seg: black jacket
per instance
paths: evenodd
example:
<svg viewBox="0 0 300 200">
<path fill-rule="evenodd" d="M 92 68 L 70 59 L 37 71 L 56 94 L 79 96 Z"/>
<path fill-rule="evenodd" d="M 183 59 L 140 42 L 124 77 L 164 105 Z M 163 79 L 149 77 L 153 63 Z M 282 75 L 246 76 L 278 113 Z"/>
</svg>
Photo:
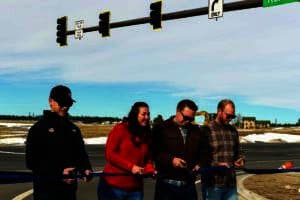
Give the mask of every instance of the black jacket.
<svg viewBox="0 0 300 200">
<path fill-rule="evenodd" d="M 30 128 L 26 142 L 26 165 L 29 170 L 30 168 L 35 176 L 50 177 L 61 176 L 64 168 L 71 167 L 75 167 L 80 173 L 87 169 L 91 169 L 91 165 L 85 149 L 83 139 L 79 128 L 75 125 L 66 117 L 62 117 L 50 111 L 44 111 L 44 114 L 42 118 Z M 44 184 L 46 188 L 50 184 L 54 187 L 53 181 L 50 183 L 39 184 L 42 188 Z"/>
<path fill-rule="evenodd" d="M 156 168 L 161 175 L 165 178 L 179 180 L 191 181 L 195 179 L 195 175 L 192 175 L 192 170 L 197 164 L 203 167 L 207 166 L 210 160 L 210 152 L 208 138 L 207 133 L 205 129 L 201 128 L 197 125 L 190 124 L 186 127 L 188 128 L 185 145 L 178 125 L 174 122 L 173 117 L 153 127 L 152 140 L 152 145 L 153 155 L 155 163 Z M 182 169 L 174 168 L 172 165 L 172 161 L 174 157 L 178 157 L 185 160 L 187 163 L 187 169 Z"/>
</svg>

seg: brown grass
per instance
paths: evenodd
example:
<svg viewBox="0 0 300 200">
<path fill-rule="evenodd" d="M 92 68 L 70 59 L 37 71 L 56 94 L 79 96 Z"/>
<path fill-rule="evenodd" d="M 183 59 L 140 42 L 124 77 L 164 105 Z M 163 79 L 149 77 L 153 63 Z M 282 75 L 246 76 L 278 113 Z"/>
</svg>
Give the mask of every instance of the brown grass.
<svg viewBox="0 0 300 200">
<path fill-rule="evenodd" d="M 81 130 L 83 137 L 88 138 L 94 137 L 107 136 L 110 131 L 114 125 L 108 124 L 109 125 L 96 124 L 98 123 L 88 124 L 81 123 L 77 122 L 79 123 L 75 123 Z M 10 135 L 14 136 L 17 133 L 23 132 L 25 137 L 26 134 L 27 136 L 28 129 L 25 127 L 12 127 L 0 126 L 0 136 L 3 135 Z M 6 123 L 10 122 L 15 123 L 24 123 L 33 124 L 36 122 L 34 121 L 30 121 L 32 122 L 26 121 L 15 121 L 9 120 L 11 121 L 0 121 L 1 122 Z"/>
<path fill-rule="evenodd" d="M 256 193 L 266 198 L 274 200 L 299 200 L 300 198 L 300 175 L 295 173 L 290 173 L 292 174 L 282 174 L 260 175 L 255 175 L 248 178 L 244 181 L 244 185 L 247 189 Z"/>
<path fill-rule="evenodd" d="M 86 124 L 78 122 L 74 123 L 81 129 L 83 136 L 87 138 L 94 137 L 107 136 L 110 131 L 114 125 L 104 125 L 96 123 Z M 268 129 L 252 129 L 248 130 L 240 129 L 238 130 L 240 136 L 244 136 L 250 134 L 256 133 L 257 134 L 261 134 L 267 132 L 283 133 L 300 135 L 300 128 L 296 129 L 295 128 L 291 128 L 275 129 L 270 128 Z M 23 131 L 27 134 L 27 129 L 23 127 L 13 127 L 9 128 L 4 126 L 0 126 L 0 136 L 5 134 L 11 134 L 13 135 L 15 131 Z M 25 123 L 32 124 L 36 122 L 36 121 L 11 120 L 10 120 L 0 120 L 0 122 L 4 122 L 5 123 L 9 122 L 16 123 Z"/>
<path fill-rule="evenodd" d="M 80 124 L 76 124 L 81 130 L 83 137 L 88 138 L 104 136 L 107 136 L 110 131 L 114 125 L 110 125 L 92 124 L 86 124 L 78 123 Z"/>
<path fill-rule="evenodd" d="M 0 137 L 3 136 L 8 137 L 6 136 L 11 135 L 11 137 L 15 136 L 16 135 L 20 136 L 22 135 L 26 135 L 28 131 L 29 130 L 25 127 L 8 127 L 0 125 Z"/>
</svg>

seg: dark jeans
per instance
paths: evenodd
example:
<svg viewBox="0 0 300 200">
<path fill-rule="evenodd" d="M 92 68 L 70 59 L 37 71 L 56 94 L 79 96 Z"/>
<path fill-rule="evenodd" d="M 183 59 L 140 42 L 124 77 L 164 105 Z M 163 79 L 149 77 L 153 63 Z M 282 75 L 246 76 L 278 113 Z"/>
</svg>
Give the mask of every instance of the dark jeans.
<svg viewBox="0 0 300 200">
<path fill-rule="evenodd" d="M 66 184 L 59 182 L 46 183 L 42 182 L 34 182 L 33 185 L 33 199 L 36 200 L 76 200 L 76 198 L 77 184 Z"/>
<path fill-rule="evenodd" d="M 237 189 L 236 187 L 208 187 L 203 184 L 201 190 L 202 188 L 202 194 L 203 200 L 238 200 L 238 196 Z"/>
<path fill-rule="evenodd" d="M 33 195 L 33 199 L 36 200 L 76 200 L 76 190 L 34 190 Z"/>
<path fill-rule="evenodd" d="M 180 186 L 173 185 L 165 182 L 161 179 L 159 179 L 156 181 L 155 190 L 155 200 L 184 200 L 182 199 L 191 200 L 197 200 L 197 193 L 196 188 L 194 182 L 187 183 L 186 185 Z"/>
<path fill-rule="evenodd" d="M 98 193 L 98 200 L 142 200 L 143 198 L 143 191 L 128 191 L 113 187 L 110 186 L 106 184 L 106 182 L 102 179 L 100 178 L 98 186 L 97 195 Z"/>
</svg>

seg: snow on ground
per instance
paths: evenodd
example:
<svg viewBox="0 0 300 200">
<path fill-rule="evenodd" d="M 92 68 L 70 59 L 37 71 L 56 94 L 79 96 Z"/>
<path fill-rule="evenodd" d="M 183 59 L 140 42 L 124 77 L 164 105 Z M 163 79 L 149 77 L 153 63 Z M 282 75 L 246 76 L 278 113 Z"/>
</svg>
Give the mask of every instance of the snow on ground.
<svg viewBox="0 0 300 200">
<path fill-rule="evenodd" d="M 12 145 L 16 145 L 16 144 L 20 145 L 24 145 L 26 139 L 21 137 L 12 137 L 10 138 L 6 138 L 0 139 L 0 146 L 1 144 Z M 107 137 L 100 137 L 96 138 L 85 138 L 84 140 L 85 144 L 106 144 Z"/>
<path fill-rule="evenodd" d="M 26 123 L 28 124 L 24 123 L 11 123 L 7 122 L 9 123 L 0 123 L 0 126 L 5 126 L 10 128 L 11 127 L 26 127 L 30 128 L 33 124 L 30 124 Z"/>
<path fill-rule="evenodd" d="M 278 127 L 274 128 L 271 129 L 275 130 L 281 130 L 285 128 L 282 127 Z"/>
<path fill-rule="evenodd" d="M 288 129 L 293 130 L 300 130 L 300 126 L 296 126 L 292 127 L 289 127 Z M 272 128 L 272 130 L 281 130 L 286 129 L 285 127 L 274 127 L 276 128 Z"/>
<path fill-rule="evenodd" d="M 0 139 L 0 146 L 1 144 L 12 145 L 24 145 L 25 143 L 25 138 L 18 137 L 14 137 L 12 138 L 8 138 Z"/>
<path fill-rule="evenodd" d="M 267 132 L 268 133 L 260 134 L 254 134 L 248 135 L 244 137 L 241 137 L 241 142 L 244 143 L 253 143 L 257 142 L 272 143 L 276 142 L 279 143 L 300 143 L 300 135 L 294 135 L 277 133 Z"/>
<path fill-rule="evenodd" d="M 277 133 L 267 132 L 263 134 L 253 134 L 242 137 L 240 137 L 241 142 L 244 143 L 253 143 L 257 142 L 270 143 L 300 143 L 300 135 L 294 135 Z M 5 135 L 2 135 L 0 139 L 0 146 L 1 144 L 8 145 L 24 145 L 25 140 L 26 140 L 24 135 L 20 135 L 21 132 L 16 133 L 18 134 L 13 134 L 9 137 L 5 137 Z M 107 139 L 107 137 L 98 137 L 96 138 L 85 138 L 84 140 L 85 144 L 105 144 Z M 7 122 L 9 123 L 0 123 L 0 126 L 15 127 L 25 127 L 29 128 L 33 125 L 32 124 L 20 123 L 11 123 Z M 277 127 L 273 129 L 279 130 L 282 128 L 280 127 Z M 300 129 L 299 125 L 298 127 L 292 127 L 295 129 Z"/>
<path fill-rule="evenodd" d="M 84 140 L 85 144 L 106 144 L 107 138 L 108 137 L 98 137 L 96 138 L 85 138 Z"/>
<path fill-rule="evenodd" d="M 253 143 L 257 142 L 270 143 L 300 143 L 300 135 L 293 135 L 287 134 L 273 133 L 269 132 L 271 133 L 258 134 L 254 134 L 248 135 L 244 137 L 241 137 L 241 142 L 244 143 Z M 0 146 L 1 144 L 12 145 L 16 145 L 16 144 L 20 145 L 24 145 L 25 139 L 26 138 L 18 137 L 12 137 L 10 138 L 6 138 L 0 139 Z M 107 140 L 107 137 L 98 137 L 96 138 L 85 138 L 84 140 L 85 144 L 89 145 L 90 144 L 105 144 Z"/>
</svg>

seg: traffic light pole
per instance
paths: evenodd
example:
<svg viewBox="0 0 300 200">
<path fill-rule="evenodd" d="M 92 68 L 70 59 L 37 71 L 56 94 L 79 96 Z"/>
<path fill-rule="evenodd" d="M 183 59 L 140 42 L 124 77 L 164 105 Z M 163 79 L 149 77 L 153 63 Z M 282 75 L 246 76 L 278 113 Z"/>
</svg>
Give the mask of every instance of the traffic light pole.
<svg viewBox="0 0 300 200">
<path fill-rule="evenodd" d="M 208 14 L 208 7 L 201 7 L 203 8 L 199 8 L 193 9 L 180 11 L 169 13 L 162 14 L 162 21 L 165 21 L 178 19 L 204 15 Z M 224 7 L 223 5 L 224 12 L 241 10 L 255 8 L 264 6 L 263 5 L 263 0 L 246 0 L 244 1 L 235 2 L 224 4 Z M 150 17 L 142 17 L 144 18 L 140 18 L 129 20 L 123 21 L 110 23 L 110 29 L 123 27 L 136 25 L 145 24 L 150 22 Z M 98 25 L 93 27 L 89 27 L 83 28 L 83 32 L 89 32 L 98 31 L 99 29 Z M 67 35 L 73 35 L 75 34 L 75 30 L 71 30 L 67 32 Z"/>
</svg>

